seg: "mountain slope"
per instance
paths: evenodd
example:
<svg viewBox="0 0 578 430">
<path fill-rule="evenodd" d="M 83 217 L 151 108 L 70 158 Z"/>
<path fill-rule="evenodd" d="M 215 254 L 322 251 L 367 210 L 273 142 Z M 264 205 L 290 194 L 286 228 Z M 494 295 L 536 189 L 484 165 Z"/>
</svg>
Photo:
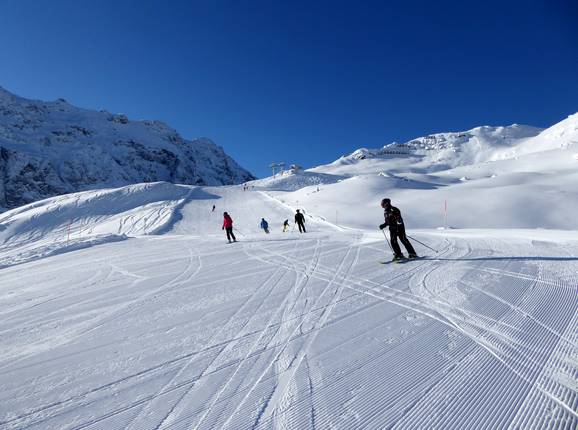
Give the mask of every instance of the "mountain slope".
<svg viewBox="0 0 578 430">
<path fill-rule="evenodd" d="M 0 339 L 0 428 L 110 429 L 173 428 L 217 429 L 424 428 L 450 429 L 577 428 L 577 311 L 578 234 L 541 230 L 455 230 L 411 232 L 417 251 L 430 258 L 398 264 L 376 264 L 391 254 L 381 232 L 342 230 L 308 217 L 308 233 L 282 232 L 280 222 L 293 211 L 256 190 L 245 191 L 239 186 L 205 188 L 158 183 L 56 197 L 10 211 L 0 218 L 14 257 L 46 250 L 30 248 L 36 238 L 65 246 L 68 220 L 74 220 L 72 240 L 85 241 L 92 233 L 137 235 L 129 240 L 109 237 L 106 243 L 44 258 L 14 259 L 0 269 L 0 313 L 3 323 Z M 224 209 L 232 213 L 240 242 L 228 245 L 220 226 Z M 257 226 L 261 216 L 270 220 L 271 234 L 264 234 Z M 164 235 L 143 235 L 171 225 Z M 382 176 L 395 187 L 405 181 Z M 357 177 L 330 186 L 362 182 Z M 348 205 L 351 213 L 362 213 L 362 208 Z"/>
<path fill-rule="evenodd" d="M 44 198 L 70 192 L 105 187 L 117 187 L 135 183 L 162 181 L 194 185 L 220 185 L 240 183 L 254 178 L 250 173 L 242 168 L 219 147 L 207 138 L 185 140 L 173 129 L 158 121 L 130 121 L 125 115 L 77 108 L 60 99 L 54 102 L 47 102 L 25 99 L 14 95 L 0 87 L 0 208 L 12 208 Z"/>
<path fill-rule="evenodd" d="M 376 149 L 360 148 L 348 155 L 343 156 L 329 164 L 316 167 L 312 171 L 334 174 L 360 174 L 366 166 L 371 170 L 375 170 L 371 166 L 382 161 L 393 160 L 394 168 L 401 170 L 425 173 L 441 171 L 457 167 L 496 160 L 511 157 L 513 149 L 539 135 L 544 129 L 525 125 L 515 124 L 503 127 L 480 126 L 467 131 L 457 132 L 436 133 L 416 138 L 404 143 L 395 142 Z"/>
<path fill-rule="evenodd" d="M 362 148 L 329 164 L 306 170 L 308 184 L 293 177 L 291 182 L 305 184 L 299 189 L 282 188 L 274 185 L 268 187 L 270 194 L 290 204 L 343 226 L 370 230 L 380 223 L 381 211 L 379 204 L 382 198 L 389 197 L 403 211 L 407 225 L 413 228 L 433 228 L 447 225 L 460 228 L 542 228 L 575 230 L 578 226 L 574 215 L 578 208 L 578 113 L 545 130 L 522 126 L 498 127 L 478 127 L 467 132 L 438 134 L 374 150 Z M 319 175 L 318 185 L 306 186 L 313 183 L 312 175 Z M 255 182 L 267 184 L 267 179 Z"/>
</svg>

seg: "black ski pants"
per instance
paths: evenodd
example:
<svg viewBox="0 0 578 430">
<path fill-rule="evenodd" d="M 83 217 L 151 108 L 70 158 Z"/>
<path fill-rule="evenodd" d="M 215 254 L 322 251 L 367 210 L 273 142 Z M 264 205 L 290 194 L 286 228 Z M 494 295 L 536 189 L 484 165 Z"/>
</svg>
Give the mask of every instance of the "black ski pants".
<svg viewBox="0 0 578 430">
<path fill-rule="evenodd" d="M 297 222 L 300 234 L 301 233 L 305 233 L 306 231 L 305 226 L 303 222 Z"/>
<path fill-rule="evenodd" d="M 398 238 L 400 240 L 410 255 L 415 255 L 415 251 L 413 247 L 408 239 L 406 235 L 404 226 L 396 226 L 395 230 L 390 228 L 390 237 L 391 245 L 395 255 L 399 256 L 403 255 L 400 247 L 398 242 Z"/>
<path fill-rule="evenodd" d="M 227 238 L 230 242 L 232 238 L 233 241 L 236 241 L 235 235 L 233 233 L 233 229 L 232 227 L 228 227 L 224 230 L 226 230 Z"/>
</svg>

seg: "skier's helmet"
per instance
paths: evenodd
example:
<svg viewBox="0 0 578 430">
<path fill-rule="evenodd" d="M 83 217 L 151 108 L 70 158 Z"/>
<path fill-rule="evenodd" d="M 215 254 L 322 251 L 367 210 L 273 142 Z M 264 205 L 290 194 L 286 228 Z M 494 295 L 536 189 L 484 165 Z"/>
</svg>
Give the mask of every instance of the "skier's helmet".
<svg viewBox="0 0 578 430">
<path fill-rule="evenodd" d="M 384 198 L 383 200 L 382 198 L 381 205 L 383 207 L 390 206 L 391 204 L 391 200 L 388 198 Z"/>
</svg>

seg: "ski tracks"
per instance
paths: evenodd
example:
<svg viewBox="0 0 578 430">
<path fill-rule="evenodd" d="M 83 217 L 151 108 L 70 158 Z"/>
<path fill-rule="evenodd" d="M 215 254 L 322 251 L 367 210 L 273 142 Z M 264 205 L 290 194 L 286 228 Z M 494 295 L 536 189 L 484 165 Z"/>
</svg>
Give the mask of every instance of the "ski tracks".
<svg viewBox="0 0 578 430">
<path fill-rule="evenodd" d="M 314 308 L 322 299 L 328 302 L 322 309 L 319 315 L 310 314 L 299 323 L 300 330 L 307 323 L 310 327 L 307 334 L 298 351 L 289 351 L 289 348 L 283 349 L 280 356 L 275 362 L 277 380 L 272 394 L 264 404 L 262 411 L 255 425 L 270 426 L 269 421 L 274 420 L 276 428 L 290 428 L 290 423 L 283 421 L 287 414 L 283 414 L 291 405 L 297 393 L 297 382 L 295 377 L 303 361 L 307 356 L 311 346 L 327 321 L 333 309 L 339 300 L 344 289 L 343 281 L 346 281 L 349 274 L 356 265 L 359 257 L 360 248 L 356 249 L 354 258 L 347 261 L 353 249 L 349 248 L 346 252 L 333 277 L 327 284 L 314 303 Z M 309 395 L 312 395 L 313 387 L 311 380 L 310 365 L 307 364 Z M 339 277 L 342 283 L 335 283 Z"/>
<path fill-rule="evenodd" d="M 184 269 L 175 275 L 167 283 L 161 283 L 159 287 L 150 290 L 118 305 L 110 307 L 109 311 L 97 313 L 95 318 L 89 318 L 87 322 L 64 330 L 59 333 L 58 339 L 50 339 L 49 349 L 39 351 L 44 352 L 50 349 L 54 349 L 71 342 L 78 338 L 83 337 L 103 326 L 109 325 L 121 316 L 134 311 L 160 292 L 164 293 L 192 280 L 200 271 L 202 267 L 202 261 L 200 255 L 193 253 L 191 248 L 187 248 L 188 252 L 187 263 Z M 103 391 L 115 385 L 116 383 L 104 385 L 90 390 L 83 395 L 76 395 L 67 399 L 41 406 L 27 413 L 13 418 L 0 424 L 7 424 L 25 420 L 30 423 L 36 423 L 51 419 L 55 416 L 83 405 L 86 396 Z M 134 278 L 129 289 L 141 282 L 151 279 L 147 276 L 139 275 L 110 263 L 111 270 L 107 277 L 116 272 L 127 278 Z M 10 367 L 28 357 L 39 353 L 38 347 L 32 352 L 21 356 L 16 360 L 11 360 Z M 147 372 L 140 372 L 136 375 L 143 374 Z M 196 259 L 198 264 L 193 264 Z M 96 400 L 90 400 L 90 404 Z M 98 422 L 99 418 L 93 421 Z M 122 378 L 126 380 L 130 378 Z"/>
<path fill-rule="evenodd" d="M 206 381 L 206 376 L 216 370 L 229 360 L 228 356 L 243 337 L 249 324 L 261 311 L 263 306 L 284 276 L 282 269 L 277 269 L 253 292 L 209 340 L 208 345 L 219 341 L 222 336 L 228 337 L 229 341 L 223 342 L 223 346 L 216 352 L 204 369 L 200 373 L 194 368 L 190 370 L 196 374 L 194 381 L 188 385 L 181 395 L 170 405 L 168 410 L 153 428 L 160 429 L 168 427 L 176 420 L 183 411 L 185 407 L 195 396 L 195 391 L 201 390 Z M 166 409 L 165 400 L 162 396 L 170 391 L 171 387 L 195 364 L 195 357 L 191 357 L 160 391 L 155 394 L 153 398 L 141 412 L 130 423 L 126 428 L 130 430 L 143 428 L 151 423 L 151 412 L 156 413 L 160 410 Z M 259 298 L 259 303 L 245 319 L 241 326 L 236 330 L 235 336 L 231 338 L 231 330 L 241 315 L 255 299 Z M 261 298 L 259 294 L 263 290 L 267 290 Z M 238 366 L 242 365 L 241 361 Z"/>
<path fill-rule="evenodd" d="M 286 331 L 283 322 L 282 316 L 287 314 L 287 309 L 294 309 L 301 294 L 309 281 L 309 273 L 314 272 L 319 258 L 319 241 L 317 241 L 311 263 L 301 275 L 296 277 L 293 286 L 287 293 L 275 312 L 267 322 L 259 337 L 256 339 L 251 348 L 237 366 L 233 373 L 221 387 L 197 422 L 193 428 L 198 429 L 207 420 L 214 416 L 211 422 L 206 424 L 208 428 L 212 428 L 216 425 L 215 421 L 219 422 L 224 412 L 226 405 L 222 405 L 218 408 L 216 407 L 217 403 L 224 395 L 238 375 L 241 380 L 246 379 L 250 373 L 251 367 L 256 369 L 261 374 L 257 378 L 257 383 L 254 383 L 242 400 L 238 401 L 237 406 L 233 406 L 233 413 L 229 412 L 230 417 L 234 415 L 263 377 L 266 372 L 261 372 L 258 365 L 260 361 L 265 360 L 270 363 L 266 366 L 267 371 L 274 361 L 266 357 L 258 356 L 256 361 L 250 365 L 248 360 L 253 354 L 266 335 L 276 318 L 281 317 L 281 322 L 267 343 L 270 345 L 276 344 Z M 269 261 L 256 257 L 267 264 Z M 287 337 L 285 344 L 290 340 Z M 227 421 L 221 427 L 226 426 Z M 243 251 L 247 252 L 245 246 Z M 241 372 L 242 368 L 246 373 Z"/>
<path fill-rule="evenodd" d="M 472 279 L 458 281 L 457 286 L 465 286 L 470 293 L 466 302 L 454 308 L 446 307 L 438 309 L 459 333 L 480 347 L 460 361 L 446 378 L 399 419 L 396 428 L 410 428 L 421 425 L 433 428 L 540 428 L 536 423 L 544 424 L 543 413 L 536 405 L 545 404 L 553 405 L 558 421 L 549 421 L 548 427 L 563 428 L 570 423 L 576 423 L 576 390 L 563 389 L 564 384 L 552 384 L 545 371 L 556 343 L 566 356 L 575 346 L 575 342 L 562 333 L 573 325 L 569 320 L 576 308 L 576 302 L 566 293 L 571 290 L 558 284 L 559 288 L 550 288 L 557 283 L 552 279 L 542 282 L 534 267 L 534 275 L 511 276 L 513 272 L 495 268 L 483 270 L 493 276 L 483 282 L 475 278 L 476 272 L 466 272 L 464 276 Z M 498 291 L 509 298 L 505 299 L 490 291 L 492 283 L 501 287 Z M 502 282 L 503 276 L 511 280 L 507 289 L 502 288 L 509 284 Z M 575 366 L 574 371 L 566 367 L 566 375 L 576 374 Z M 548 320 L 561 325 L 563 330 L 548 323 Z M 559 362 L 550 368 L 564 369 Z M 539 374 L 543 374 L 542 383 L 537 379 Z M 464 305 L 478 311 L 468 311 Z M 532 273 L 532 267 L 523 270 Z M 531 427 L 521 424 L 535 423 Z M 552 309 L 552 305 L 558 309 L 555 313 Z M 542 386 L 550 386 L 548 391 Z M 473 410 L 471 404 L 477 404 Z"/>
<path fill-rule="evenodd" d="M 308 238 L 286 243 L 240 243 L 243 251 L 255 264 L 241 274 L 263 273 L 263 281 L 241 300 L 225 308 L 229 312 L 201 348 L 52 404 L 47 403 L 0 423 L 15 428 L 51 425 L 51 419 L 75 410 L 90 410 L 105 397 L 110 408 L 81 421 L 69 421 L 69 428 L 185 429 L 337 428 L 431 428 L 450 429 L 473 428 L 538 428 L 571 429 L 578 425 L 578 352 L 577 275 L 570 270 L 558 274 L 555 262 L 506 258 L 511 252 L 506 243 L 495 240 L 448 240 L 439 257 L 384 269 L 360 263 L 360 255 L 366 247 Z M 114 325 L 124 312 L 136 312 L 147 300 L 180 288 L 191 289 L 217 282 L 205 275 L 199 284 L 197 276 L 203 265 L 191 252 L 187 266 L 161 287 L 108 309 L 81 332 L 95 335 L 101 327 Z M 110 265 L 110 274 L 117 274 L 138 284 L 147 281 L 138 274 Z M 207 249 L 202 258 L 219 258 L 226 254 Z M 115 393 L 122 393 L 123 403 L 113 404 Z M 132 389 L 140 395 L 132 401 L 126 401 Z M 219 273 L 221 281 L 230 275 Z"/>
</svg>

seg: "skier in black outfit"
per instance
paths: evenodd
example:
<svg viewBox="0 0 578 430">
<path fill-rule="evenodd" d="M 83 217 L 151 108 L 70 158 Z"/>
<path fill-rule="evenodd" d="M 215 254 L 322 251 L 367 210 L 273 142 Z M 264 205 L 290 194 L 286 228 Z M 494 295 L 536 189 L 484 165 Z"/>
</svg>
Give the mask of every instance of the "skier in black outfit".
<svg viewBox="0 0 578 430">
<path fill-rule="evenodd" d="M 398 243 L 397 239 L 399 239 L 407 250 L 409 259 L 417 258 L 417 256 L 414 249 L 406 235 L 404 223 L 399 209 L 391 205 L 390 199 L 384 198 L 381 202 L 381 206 L 384 210 L 385 223 L 382 224 L 378 227 L 383 230 L 385 227 L 389 226 L 391 245 L 394 252 L 393 260 L 397 260 L 405 258 Z"/>
<path fill-rule="evenodd" d="M 306 233 L 305 224 L 304 226 L 305 220 L 304 216 L 302 213 L 301 214 L 299 209 L 296 210 L 295 218 L 295 222 L 298 226 L 300 234 L 301 233 Z"/>
</svg>

